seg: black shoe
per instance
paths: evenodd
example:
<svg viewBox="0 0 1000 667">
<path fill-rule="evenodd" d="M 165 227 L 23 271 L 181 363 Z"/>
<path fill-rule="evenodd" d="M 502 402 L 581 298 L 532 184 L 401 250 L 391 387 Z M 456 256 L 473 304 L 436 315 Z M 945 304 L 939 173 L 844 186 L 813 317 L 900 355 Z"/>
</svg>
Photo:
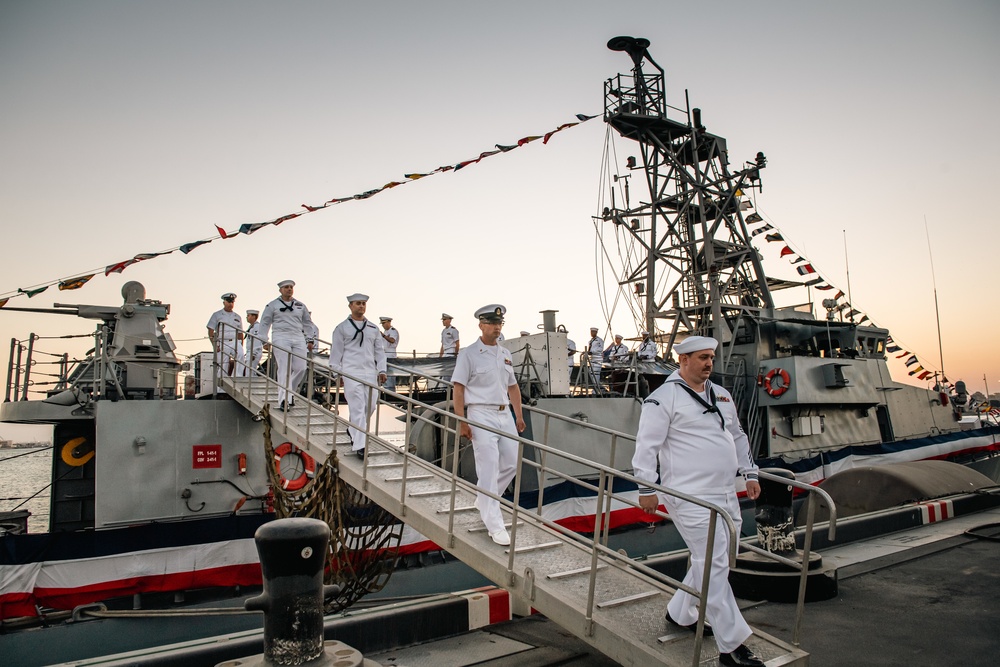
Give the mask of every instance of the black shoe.
<svg viewBox="0 0 1000 667">
<path fill-rule="evenodd" d="M 736 667 L 764 667 L 765 663 L 761 660 L 745 645 L 742 644 L 730 653 L 720 653 L 719 658 L 720 664 Z"/>
<path fill-rule="evenodd" d="M 365 449 L 363 448 L 359 450 L 355 450 L 355 454 L 356 454 L 358 458 L 363 460 L 365 456 Z"/>
<path fill-rule="evenodd" d="M 688 625 L 683 625 L 674 620 L 670 615 L 668 611 L 665 615 L 665 619 L 671 624 L 681 628 L 686 629 L 692 632 L 696 632 L 697 628 L 697 623 Z M 706 620 L 703 631 L 703 636 L 713 636 L 712 627 Z"/>
<path fill-rule="evenodd" d="M 281 401 L 277 407 L 275 408 L 279 411 L 284 412 L 286 408 L 285 407 L 285 401 Z"/>
</svg>

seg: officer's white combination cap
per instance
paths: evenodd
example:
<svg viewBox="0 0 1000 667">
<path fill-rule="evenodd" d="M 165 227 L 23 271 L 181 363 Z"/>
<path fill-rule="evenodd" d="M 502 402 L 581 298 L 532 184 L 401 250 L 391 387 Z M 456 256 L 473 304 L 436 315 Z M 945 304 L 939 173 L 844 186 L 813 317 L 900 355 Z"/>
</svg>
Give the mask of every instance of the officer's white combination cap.
<svg viewBox="0 0 1000 667">
<path fill-rule="evenodd" d="M 380 322 L 392 321 L 393 318 L 390 316 L 380 316 L 379 318 Z"/>
<path fill-rule="evenodd" d="M 478 309 L 475 313 L 475 317 L 481 321 L 494 322 L 501 321 L 506 312 L 506 308 L 500 304 L 489 304 Z"/>
<path fill-rule="evenodd" d="M 366 302 L 369 300 L 369 296 L 365 294 L 359 293 L 355 293 L 346 297 L 348 302 L 352 302 L 359 301 Z"/>
<path fill-rule="evenodd" d="M 278 283 L 279 288 L 290 286 L 294 287 L 296 283 L 292 280 L 284 280 Z"/>
<path fill-rule="evenodd" d="M 453 319 L 451 315 L 446 313 L 442 313 L 441 318 L 442 319 Z"/>
<path fill-rule="evenodd" d="M 253 309 L 248 309 L 246 312 L 247 315 L 259 315 L 259 310 Z"/>
<path fill-rule="evenodd" d="M 718 341 L 714 338 L 699 336 L 690 336 L 682 342 L 674 346 L 673 350 L 679 354 L 688 354 L 705 350 L 715 350 L 718 345 Z"/>
<path fill-rule="evenodd" d="M 223 300 L 230 301 L 237 299 L 236 294 L 231 292 L 227 292 L 219 297 Z"/>
</svg>

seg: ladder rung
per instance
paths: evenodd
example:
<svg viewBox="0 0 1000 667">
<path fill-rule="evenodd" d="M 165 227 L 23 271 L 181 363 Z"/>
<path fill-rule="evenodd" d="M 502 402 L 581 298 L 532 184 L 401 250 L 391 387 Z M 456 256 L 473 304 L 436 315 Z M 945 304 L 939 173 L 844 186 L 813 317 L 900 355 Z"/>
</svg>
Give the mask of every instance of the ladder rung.
<svg viewBox="0 0 1000 667">
<path fill-rule="evenodd" d="M 403 467 L 403 462 L 387 462 L 385 463 L 369 464 L 368 469 L 375 468 Z"/>
<path fill-rule="evenodd" d="M 515 549 L 515 553 L 523 553 L 551 548 L 559 547 L 563 545 L 563 543 L 558 541 L 552 541 L 554 542 L 538 543 L 540 544 L 520 546 Z M 509 553 L 509 549 L 504 552 Z"/>
<path fill-rule="evenodd" d="M 598 603 L 597 608 L 602 609 L 621 605 L 654 596 L 659 595 L 660 591 L 653 590 L 625 597 Z"/>
<path fill-rule="evenodd" d="M 408 494 L 411 497 L 421 497 L 439 495 L 445 495 L 451 493 L 451 489 L 443 489 L 441 490 L 434 490 L 426 491 L 412 492 Z"/>
<path fill-rule="evenodd" d="M 577 569 L 554 573 L 546 575 L 546 578 L 551 579 L 559 579 L 578 575 L 588 573 L 592 570 L 589 566 Z M 602 563 L 597 565 L 596 570 L 605 569 L 608 565 Z"/>
<path fill-rule="evenodd" d="M 467 506 L 457 507 L 453 510 L 445 509 L 437 510 L 437 514 L 448 514 L 452 512 L 456 513 L 463 512 L 475 511 L 478 509 L 473 505 L 471 506 Z"/>
<path fill-rule="evenodd" d="M 484 532 L 488 529 L 484 526 L 469 528 L 468 532 L 472 533 L 479 532 Z M 505 528 L 510 529 L 513 525 L 510 523 L 505 523 Z M 518 521 L 518 526 L 522 526 L 525 524 L 521 521 Z"/>
<path fill-rule="evenodd" d="M 405 477 L 388 477 L 383 481 L 390 482 L 398 482 L 406 480 L 413 481 L 431 479 L 435 476 L 427 473 L 426 475 L 413 475 Z"/>
</svg>

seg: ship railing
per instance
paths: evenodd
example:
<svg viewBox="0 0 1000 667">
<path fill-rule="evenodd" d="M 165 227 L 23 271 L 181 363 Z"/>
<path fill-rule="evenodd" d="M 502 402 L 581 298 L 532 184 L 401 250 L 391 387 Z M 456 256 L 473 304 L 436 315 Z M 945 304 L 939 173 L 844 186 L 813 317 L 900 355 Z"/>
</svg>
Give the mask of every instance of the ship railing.
<svg viewBox="0 0 1000 667">
<path fill-rule="evenodd" d="M 797 561 L 762 549 L 751 544 L 743 543 L 743 548 L 781 563 L 800 573 L 794 629 L 792 643 L 798 647 L 807 586 L 816 506 L 821 500 L 829 508 L 828 539 L 832 542 L 836 536 L 837 511 L 833 499 L 821 488 L 762 471 L 757 471 L 760 479 L 787 485 L 808 493 L 807 506 L 807 514 L 802 551 L 801 560 Z"/>
<path fill-rule="evenodd" d="M 91 337 L 91 334 L 46 337 L 31 333 L 25 341 L 11 338 L 6 385 L 5 402 L 29 400 L 29 394 L 34 393 L 46 394 L 69 389 L 74 375 L 78 373 L 83 363 L 75 359 L 71 360 L 67 352 L 56 353 L 37 348 L 34 342 L 43 340 Z M 45 372 L 53 369 L 56 372 Z M 91 359 L 86 363 L 93 363 Z"/>
</svg>

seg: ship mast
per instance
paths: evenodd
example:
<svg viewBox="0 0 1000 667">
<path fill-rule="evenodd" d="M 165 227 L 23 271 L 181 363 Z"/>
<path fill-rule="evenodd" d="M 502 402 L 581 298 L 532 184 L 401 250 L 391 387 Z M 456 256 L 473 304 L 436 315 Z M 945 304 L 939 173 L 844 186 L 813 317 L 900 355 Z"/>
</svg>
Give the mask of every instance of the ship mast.
<svg viewBox="0 0 1000 667">
<path fill-rule="evenodd" d="M 601 218 L 643 249 L 636 261 L 622 267 L 621 284 L 642 297 L 646 329 L 666 331 L 666 351 L 686 336 L 694 334 L 716 337 L 720 344 L 719 370 L 725 374 L 734 343 L 744 339 L 757 340 L 756 330 L 761 310 L 774 307 L 760 259 L 750 242 L 742 211 L 747 206 L 744 197 L 749 190 L 760 187 L 759 172 L 767 163 L 762 152 L 738 171 L 730 172 L 726 139 L 708 132 L 702 122 L 700 109 L 692 109 L 686 99 L 684 109 L 666 105 L 664 70 L 649 56 L 647 39 L 618 36 L 607 43 L 611 50 L 627 52 L 634 64 L 630 75 L 619 74 L 605 82 L 605 121 L 624 138 L 637 142 L 642 164 L 630 156 L 626 167 L 644 172 L 649 196 L 636 206 L 604 208 Z M 656 70 L 650 74 L 643 70 L 644 63 Z M 680 119 L 668 118 L 668 112 Z"/>
</svg>

